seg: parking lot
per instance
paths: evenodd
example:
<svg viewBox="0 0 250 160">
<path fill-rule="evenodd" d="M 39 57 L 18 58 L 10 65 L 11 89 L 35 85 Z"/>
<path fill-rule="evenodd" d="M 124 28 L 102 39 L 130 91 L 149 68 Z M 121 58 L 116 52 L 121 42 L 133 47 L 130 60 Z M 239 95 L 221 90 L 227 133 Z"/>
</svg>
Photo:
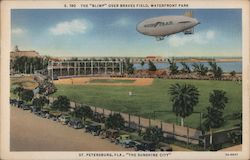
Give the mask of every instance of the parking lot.
<svg viewBox="0 0 250 160">
<path fill-rule="evenodd" d="M 39 117 L 29 112 L 15 107 L 11 107 L 10 141 L 10 150 L 13 151 L 129 151 L 133 149 L 125 148 L 119 145 L 112 143 L 106 139 L 102 139 L 98 136 L 94 136 L 88 133 L 85 133 L 83 129 L 75 129 L 51 120 L 49 119 Z"/>
</svg>

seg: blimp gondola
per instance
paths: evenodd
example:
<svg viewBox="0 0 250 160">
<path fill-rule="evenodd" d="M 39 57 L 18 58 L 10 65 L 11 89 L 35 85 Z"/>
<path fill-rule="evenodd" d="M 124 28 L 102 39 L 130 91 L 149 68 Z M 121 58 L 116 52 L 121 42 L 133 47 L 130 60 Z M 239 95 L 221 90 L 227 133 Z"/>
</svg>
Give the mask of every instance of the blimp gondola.
<svg viewBox="0 0 250 160">
<path fill-rule="evenodd" d="M 162 40 L 165 38 L 164 37 L 177 33 L 182 32 L 187 35 L 188 34 L 193 34 L 194 32 L 194 27 L 201 23 L 195 18 L 193 18 L 193 16 L 192 11 L 188 11 L 183 14 L 185 15 L 173 16 L 163 16 L 151 18 L 145 20 L 136 25 L 136 30 L 139 32 L 145 35 L 152 36 L 156 37 L 156 40 Z"/>
</svg>

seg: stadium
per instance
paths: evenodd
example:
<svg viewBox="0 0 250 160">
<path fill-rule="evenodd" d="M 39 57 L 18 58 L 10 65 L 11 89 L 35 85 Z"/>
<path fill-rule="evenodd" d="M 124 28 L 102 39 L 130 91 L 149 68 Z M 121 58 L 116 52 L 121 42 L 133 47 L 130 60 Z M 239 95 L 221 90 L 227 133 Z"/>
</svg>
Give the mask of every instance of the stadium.
<svg viewBox="0 0 250 160">
<path fill-rule="evenodd" d="M 194 110 L 195 113 L 185 118 L 185 125 L 194 128 L 199 128 L 201 122 L 199 113 L 206 112 L 206 108 L 209 103 L 208 101 L 210 92 L 215 89 L 225 90 L 230 101 L 225 110 L 228 114 L 241 111 L 241 98 L 242 90 L 241 85 L 233 81 L 208 80 L 192 79 L 169 79 L 167 74 L 164 78 L 158 78 L 152 74 L 149 76 L 142 76 L 139 74 L 127 74 L 125 60 L 123 59 L 111 61 L 109 60 L 86 60 L 70 61 L 66 60 L 53 62 L 50 62 L 48 66 L 48 75 L 56 86 L 58 90 L 52 96 L 66 95 L 74 102 L 86 104 L 99 108 L 109 109 L 113 111 L 138 115 L 147 118 L 154 118 L 153 113 L 157 112 L 156 119 L 162 120 L 163 122 L 167 122 L 180 124 L 179 120 L 172 111 L 172 106 L 168 92 L 170 86 L 177 83 L 184 84 L 186 83 L 195 85 L 199 89 L 200 95 L 199 103 L 195 106 Z M 229 128 L 235 125 L 239 121 L 229 120 L 230 123 L 226 123 L 222 128 Z"/>
</svg>

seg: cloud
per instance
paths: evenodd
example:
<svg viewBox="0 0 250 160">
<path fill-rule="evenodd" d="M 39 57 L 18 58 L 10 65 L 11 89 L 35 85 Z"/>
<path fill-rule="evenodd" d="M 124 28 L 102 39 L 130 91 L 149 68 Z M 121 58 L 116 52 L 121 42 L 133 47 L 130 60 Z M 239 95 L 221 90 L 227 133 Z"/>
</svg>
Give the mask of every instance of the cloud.
<svg viewBox="0 0 250 160">
<path fill-rule="evenodd" d="M 25 30 L 20 28 L 14 28 L 11 30 L 12 34 L 17 35 L 21 35 L 25 33 Z"/>
<path fill-rule="evenodd" d="M 209 41 L 214 39 L 215 38 L 215 34 L 216 32 L 212 30 L 206 30 L 208 31 L 198 32 L 200 33 L 195 33 L 192 35 L 183 35 L 177 34 L 179 35 L 173 35 L 169 37 L 167 42 L 170 46 L 174 47 L 178 47 L 191 44 L 207 44 Z"/>
<path fill-rule="evenodd" d="M 82 34 L 85 33 L 88 27 L 88 25 L 86 21 L 81 19 L 75 19 L 71 21 L 67 21 L 61 22 L 57 24 L 53 27 L 52 26 L 49 30 L 52 34 L 57 35 L 73 35 L 78 33 Z"/>
<path fill-rule="evenodd" d="M 122 17 L 120 18 L 115 21 L 114 20 L 114 24 L 113 22 L 112 25 L 117 26 L 122 26 L 120 27 L 127 26 L 130 24 L 131 24 L 131 20 L 127 17 Z"/>
<path fill-rule="evenodd" d="M 206 32 L 206 38 L 209 39 L 213 39 L 215 35 L 215 32 L 210 30 Z"/>
</svg>

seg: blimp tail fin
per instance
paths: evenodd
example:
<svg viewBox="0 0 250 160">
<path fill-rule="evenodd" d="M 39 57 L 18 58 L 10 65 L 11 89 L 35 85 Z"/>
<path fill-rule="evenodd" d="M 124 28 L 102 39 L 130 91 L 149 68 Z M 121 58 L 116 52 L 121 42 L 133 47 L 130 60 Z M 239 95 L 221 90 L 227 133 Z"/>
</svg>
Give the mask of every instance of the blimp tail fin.
<svg viewBox="0 0 250 160">
<path fill-rule="evenodd" d="M 186 11 L 184 14 L 184 16 L 191 17 L 193 17 L 193 15 L 192 11 Z"/>
</svg>

